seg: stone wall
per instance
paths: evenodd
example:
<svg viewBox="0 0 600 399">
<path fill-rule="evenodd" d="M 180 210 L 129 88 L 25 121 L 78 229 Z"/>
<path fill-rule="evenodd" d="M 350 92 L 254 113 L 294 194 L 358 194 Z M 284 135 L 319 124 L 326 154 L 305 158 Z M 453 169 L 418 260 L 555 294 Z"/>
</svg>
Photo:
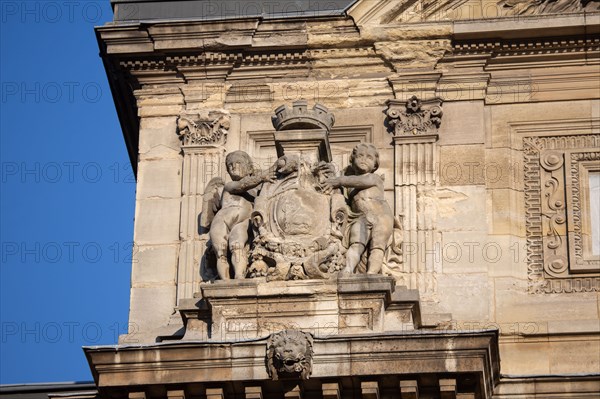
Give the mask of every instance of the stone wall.
<svg viewBox="0 0 600 399">
<path fill-rule="evenodd" d="M 596 168 L 600 129 L 598 12 L 482 20 L 474 18 L 437 18 L 444 9 L 429 13 L 426 21 L 412 21 L 405 10 L 390 10 L 386 2 L 358 2 L 345 17 L 300 20 L 161 23 L 132 27 L 108 25 L 97 30 L 105 59 L 133 86 L 139 126 L 136 209 L 130 321 L 134 327 L 121 343 L 149 342 L 180 332 L 183 326 L 176 309 L 181 300 L 194 297 L 202 280 L 201 260 L 208 238 L 197 225 L 205 185 L 214 176 L 224 177 L 224 153 L 239 149 L 246 150 L 260 167 L 271 164 L 276 158 L 271 120 L 275 107 L 301 99 L 325 104 L 337 119 L 330 138 L 335 163 L 345 167 L 351 147 L 360 142 L 373 142 L 380 152 L 386 195 L 396 214 L 404 214 L 404 263 L 387 270 L 400 284 L 420 291 L 423 327 L 452 330 L 499 329 L 503 375 L 542 375 L 599 372 L 600 274 L 593 264 L 589 270 L 574 271 L 571 223 L 558 223 L 555 235 L 563 240 L 558 248 L 548 246 L 551 212 L 567 217 L 573 210 L 573 190 L 567 163 L 559 170 L 558 193 L 563 192 L 559 209 L 549 209 L 542 203 L 557 169 L 542 163 L 545 156 L 557 153 L 568 162 L 572 153 L 587 153 L 592 169 Z M 385 115 L 388 100 L 404 101 L 413 95 L 425 100 L 438 97 L 443 100 L 443 120 L 432 141 L 396 140 L 388 128 Z M 208 121 L 211 111 L 229 115 L 230 121 L 226 142 L 200 149 L 185 146 L 178 135 L 178 117 L 193 114 Z M 553 255 L 566 261 L 566 268 L 554 262 Z M 453 11 L 465 10 L 471 1 Z"/>
</svg>

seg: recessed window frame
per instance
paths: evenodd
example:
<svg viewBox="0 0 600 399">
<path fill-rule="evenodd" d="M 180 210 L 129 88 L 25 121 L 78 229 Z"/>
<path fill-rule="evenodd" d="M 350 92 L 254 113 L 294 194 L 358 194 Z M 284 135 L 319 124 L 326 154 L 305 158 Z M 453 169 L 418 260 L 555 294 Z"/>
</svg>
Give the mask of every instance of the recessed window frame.
<svg viewBox="0 0 600 399">
<path fill-rule="evenodd" d="M 569 271 L 574 274 L 589 273 L 600 273 L 600 255 L 594 255 L 592 251 L 592 236 L 591 203 L 589 181 L 590 173 L 600 173 L 600 151 L 571 151 L 566 153 L 566 159 L 571 161 L 566 171 L 567 207 L 569 262 Z"/>
</svg>

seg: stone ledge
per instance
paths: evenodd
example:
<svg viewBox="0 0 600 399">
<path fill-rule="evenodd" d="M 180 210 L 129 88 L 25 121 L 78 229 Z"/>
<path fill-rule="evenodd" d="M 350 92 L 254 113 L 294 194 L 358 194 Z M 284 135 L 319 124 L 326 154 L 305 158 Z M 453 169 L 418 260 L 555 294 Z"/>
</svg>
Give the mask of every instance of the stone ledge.
<svg viewBox="0 0 600 399">
<path fill-rule="evenodd" d="M 395 286 L 395 280 L 387 275 L 344 275 L 328 280 L 308 280 L 267 282 L 265 278 L 219 281 L 201 284 L 201 292 L 195 294 L 195 298 L 180 300 L 179 312 L 186 327 L 184 341 L 194 340 L 227 341 L 258 338 L 283 329 L 302 329 L 318 337 L 352 333 L 395 331 L 410 331 L 420 327 L 421 321 L 418 291 Z"/>
<path fill-rule="evenodd" d="M 467 39 L 492 37 L 496 39 L 501 39 L 530 38 L 538 36 L 547 36 L 549 31 L 555 36 L 562 35 L 568 35 L 591 34 L 600 32 L 600 13 L 569 13 L 571 14 L 559 15 L 519 16 L 490 19 L 485 19 L 466 21 L 454 21 L 453 26 L 454 37 L 457 39 Z"/>
<path fill-rule="evenodd" d="M 546 399 L 549 397 L 572 398 L 596 398 L 600 390 L 600 374 L 591 374 L 589 375 L 567 375 L 545 376 L 503 376 L 500 380 L 500 384 L 496 387 L 494 398 L 498 399 L 523 398 L 525 394 L 527 398 L 536 399 Z"/>
<path fill-rule="evenodd" d="M 446 378 L 451 377 L 459 379 L 466 375 L 475 380 L 478 398 L 491 398 L 493 390 L 499 379 L 498 330 L 446 332 L 426 331 L 395 333 L 342 335 L 314 339 L 313 371 L 310 380 L 353 378 L 373 381 L 380 377 L 392 375 L 404 379 L 418 375 Z M 267 337 L 239 342 L 180 342 L 149 345 L 83 347 L 97 386 L 107 392 L 118 392 L 141 385 L 159 385 L 204 383 L 216 385 L 239 381 L 246 384 L 263 385 L 271 383 L 265 365 Z M 300 380 L 294 380 L 294 384 L 302 384 Z"/>
</svg>

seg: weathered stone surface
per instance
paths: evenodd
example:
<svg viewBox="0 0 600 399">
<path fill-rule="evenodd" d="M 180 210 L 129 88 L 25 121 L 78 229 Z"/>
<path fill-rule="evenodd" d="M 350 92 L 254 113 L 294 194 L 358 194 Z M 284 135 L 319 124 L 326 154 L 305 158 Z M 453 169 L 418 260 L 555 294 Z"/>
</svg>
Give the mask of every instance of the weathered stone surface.
<svg viewBox="0 0 600 399">
<path fill-rule="evenodd" d="M 171 198 L 175 198 L 179 199 L 181 196 L 181 182 L 182 164 L 181 159 L 176 158 L 172 159 L 166 159 L 150 161 L 143 161 L 138 164 L 138 168 L 137 191 L 136 195 L 138 200 L 158 198 L 166 199 Z"/>
<path fill-rule="evenodd" d="M 437 279 L 439 304 L 437 306 L 439 312 L 444 312 L 451 313 L 454 320 L 471 321 L 476 320 L 481 321 L 488 320 L 492 317 L 490 304 L 491 304 L 493 291 L 489 280 L 486 274 L 468 273 L 470 274 L 449 274 L 439 275 Z M 470 304 L 468 308 L 460 305 L 466 302 Z"/>
<path fill-rule="evenodd" d="M 581 339 L 575 346 L 572 342 L 565 342 L 559 337 L 550 337 L 549 342 L 550 347 L 549 350 L 550 355 L 549 362 L 550 374 L 586 373 L 600 369 L 600 343 L 599 334 L 591 334 L 586 336 L 587 339 Z"/>
<path fill-rule="evenodd" d="M 185 339 L 158 347 L 106 351 L 100 385 L 213 383 L 208 390 L 201 384 L 194 385 L 194 396 L 218 395 L 227 398 L 248 382 L 263 388 L 262 394 L 283 396 L 287 393 L 266 385 L 265 342 L 216 343 L 220 340 L 260 339 L 286 328 L 300 327 L 317 335 L 313 382 L 286 388 L 289 395 L 319 397 L 320 377 L 339 387 L 322 388 L 330 396 L 360 396 L 365 381 L 365 394 L 395 397 L 414 397 L 425 381 L 416 374 L 432 377 L 422 394 L 440 391 L 439 378 L 456 380 L 456 398 L 490 398 L 494 383 L 480 379 L 481 392 L 461 392 L 458 373 L 483 373 L 482 354 L 467 358 L 462 333 L 421 342 L 428 328 L 469 330 L 474 341 L 480 328 L 499 328 L 504 375 L 588 373 L 598 369 L 598 276 L 567 269 L 558 277 L 547 274 L 549 212 L 535 207 L 552 188 L 553 175 L 542 170 L 534 147 L 541 142 L 548 150 L 596 152 L 588 137 L 599 133 L 599 116 L 596 26 L 600 16 L 593 13 L 499 18 L 497 2 L 432 4 L 425 11 L 421 3 L 360 0 L 344 16 L 298 19 L 251 19 L 224 21 L 158 21 L 138 25 L 106 26 L 98 30 L 117 99 L 128 102 L 135 86 L 135 104 L 118 112 L 134 134 L 139 115 L 139 140 L 128 138 L 132 160 L 139 156 L 135 241 L 140 246 L 133 269 L 131 319 L 143 328 L 133 336 L 149 344 L 158 336 L 178 339 L 185 331 L 173 318 L 176 298 L 186 324 Z M 352 149 L 361 142 L 373 143 L 379 154 L 384 197 L 393 207 L 393 216 L 403 213 L 404 247 L 383 271 L 419 292 L 416 298 L 388 298 L 388 288 L 373 283 L 281 282 L 261 280 L 202 286 L 204 298 L 190 299 L 200 283 L 197 271 L 208 237 L 198 235 L 197 226 L 205 183 L 226 170 L 199 167 L 208 155 L 183 150 L 177 136 L 176 118 L 183 113 L 231 112 L 230 130 L 221 152 L 246 151 L 264 171 L 278 159 L 270 117 L 276 106 L 302 99 L 325 104 L 337 118 L 330 132 L 331 158 L 339 171 L 348 166 Z M 385 103 L 389 100 L 407 101 L 414 94 L 424 99 L 442 98 L 444 119 L 428 137 L 391 137 L 386 126 Z M 499 398 L 595 395 L 600 389 L 582 377 L 504 378 L 495 390 Z M 115 365 L 135 365 L 128 377 L 104 372 Z M 570 209 L 574 196 L 564 195 L 565 215 L 580 215 Z M 330 221 L 328 209 L 318 209 L 316 222 Z M 407 377 L 416 382 L 410 393 L 401 388 Z M 358 334 L 370 332 L 360 339 L 338 334 Z M 389 331 L 404 332 L 388 339 Z M 537 231 L 537 218 L 546 230 Z M 568 189 L 561 177 L 559 190 Z M 181 390 L 179 385 L 163 392 Z"/>
<path fill-rule="evenodd" d="M 436 24 L 433 23 L 429 24 L 409 25 L 393 24 L 385 26 L 379 26 L 375 25 L 362 27 L 361 32 L 361 37 L 366 40 L 372 40 L 373 42 L 392 41 L 406 41 L 424 39 L 435 39 L 439 38 L 446 39 L 453 33 L 452 25 L 448 23 L 440 23 Z"/>
<path fill-rule="evenodd" d="M 444 123 L 441 124 L 438 133 L 440 137 L 439 143 L 441 146 L 448 145 L 464 145 L 483 144 L 485 139 L 484 110 L 483 102 L 479 101 L 466 101 L 450 102 L 444 101 Z M 443 93 L 440 98 L 445 99 Z"/>
<path fill-rule="evenodd" d="M 482 165 L 484 178 L 486 186 L 491 189 L 507 189 L 522 190 L 524 182 L 523 172 L 524 168 L 522 152 L 512 149 L 498 148 L 486 149 L 485 154 L 485 163 Z"/>
<path fill-rule="evenodd" d="M 523 280 L 527 278 L 527 252 L 526 239 L 513 235 L 488 235 L 485 243 L 478 247 L 476 253 L 480 253 L 487 266 L 489 277 L 511 277 L 519 280 Z"/>
<path fill-rule="evenodd" d="M 438 216 L 437 223 L 438 228 L 443 231 L 469 231 L 467 230 L 481 231 L 487 229 L 486 194 L 485 188 L 480 186 L 453 186 L 447 188 L 439 189 L 430 194 L 437 205 Z"/>
<path fill-rule="evenodd" d="M 168 117 L 146 118 L 142 118 L 140 122 L 140 128 L 139 149 L 140 157 L 153 159 L 154 158 L 169 158 L 178 159 L 180 156 L 180 144 L 179 140 L 175 134 L 173 134 L 176 130 L 176 115 Z"/>
<path fill-rule="evenodd" d="M 442 232 L 442 238 L 440 255 L 441 259 L 443 273 L 448 274 L 466 274 L 488 272 L 489 262 L 497 263 L 504 257 L 509 256 L 502 253 L 502 246 L 498 245 L 492 237 L 488 238 L 485 231 L 476 232 L 472 231 L 452 231 L 450 232 Z"/>
<path fill-rule="evenodd" d="M 526 343 L 522 342 L 518 344 L 514 343 L 509 343 L 505 344 L 501 342 L 500 345 L 503 361 L 508 365 L 502 368 L 514 375 L 544 375 L 549 374 L 550 345 L 542 340 L 542 342 L 536 342 Z"/>
<path fill-rule="evenodd" d="M 482 185 L 485 183 L 486 163 L 483 145 L 455 145 L 451 146 L 442 146 L 440 149 L 440 183 L 444 186 L 457 186 Z"/>
<path fill-rule="evenodd" d="M 166 282 L 164 283 L 150 283 L 145 286 L 132 287 L 131 292 L 131 299 L 130 308 L 132 313 L 129 320 L 130 326 L 127 341 L 130 342 L 139 339 L 143 342 L 147 342 L 148 337 L 147 333 L 158 328 L 156 326 L 166 326 L 175 305 L 175 286 L 174 282 Z M 153 309 L 149 313 L 148 309 Z"/>
<path fill-rule="evenodd" d="M 551 102 L 524 104 L 497 105 L 491 108 L 489 114 L 486 114 L 486 123 L 491 135 L 488 146 L 491 147 L 510 147 L 522 150 L 522 135 L 516 134 L 519 131 L 527 131 L 529 126 L 535 129 L 535 125 L 544 126 L 547 133 L 551 120 L 553 127 L 560 123 L 569 124 L 574 120 L 578 119 L 590 126 L 590 120 L 593 101 L 574 101 L 559 102 Z M 549 115 L 556 116 L 549 119 Z"/>
<path fill-rule="evenodd" d="M 313 372 L 311 378 L 326 378 L 337 382 L 339 377 L 360 377 L 364 380 L 375 382 L 393 370 L 396 375 L 407 376 L 416 373 L 443 373 L 449 371 L 474 374 L 486 398 L 490 397 L 499 368 L 498 352 L 495 348 L 497 336 L 493 331 L 459 332 L 397 333 L 323 338 L 314 340 Z M 224 387 L 229 381 L 240 382 L 252 379 L 263 382 L 268 379 L 267 370 L 265 366 L 266 338 L 236 343 L 183 343 L 179 345 L 133 345 L 126 348 L 98 347 L 84 348 L 99 384 L 106 389 L 135 389 L 135 385 L 152 384 L 175 384 L 201 382 Z M 123 367 L 123 364 L 144 364 L 143 368 Z M 458 351 L 464 351 L 463 356 L 457 356 Z M 168 368 L 163 368 L 164 364 L 169 364 Z"/>
<path fill-rule="evenodd" d="M 490 202 L 489 206 L 491 211 L 489 227 L 492 234 L 512 234 L 518 237 L 525 237 L 525 222 L 521 210 L 525 208 L 524 204 L 524 200 L 522 192 L 511 189 L 495 189 L 488 191 L 487 197 Z"/>
<path fill-rule="evenodd" d="M 134 242 L 139 245 L 154 244 L 167 244 L 179 242 L 179 226 L 180 198 L 173 199 L 145 199 L 136 201 L 136 224 L 134 230 Z M 137 217 L 139 215 L 152 215 L 152 218 Z"/>
<path fill-rule="evenodd" d="M 300 329 L 311 333 L 318 337 L 326 337 L 342 333 L 358 333 L 366 331 L 404 331 L 413 330 L 420 321 L 420 313 L 418 307 L 418 294 L 401 287 L 392 295 L 394 284 L 392 278 L 384 276 L 355 275 L 331 280 L 313 280 L 272 282 L 265 285 L 264 279 L 249 279 L 237 281 L 218 281 L 212 284 L 201 284 L 201 296 L 210 306 L 212 325 L 211 340 L 235 340 L 261 337 L 285 329 Z M 182 312 L 187 315 L 198 314 L 194 317 L 201 317 L 195 303 L 182 303 Z M 186 316 L 190 321 L 192 316 Z"/>
<path fill-rule="evenodd" d="M 433 68 L 446 52 L 450 50 L 450 40 L 438 40 L 424 41 L 407 41 L 377 42 L 374 44 L 376 51 L 388 62 L 392 64 L 398 73 L 403 68 Z"/>
<path fill-rule="evenodd" d="M 556 394 L 574 397 L 595 397 L 600 390 L 600 383 L 595 376 L 581 376 L 559 377 L 552 376 L 542 377 L 518 377 L 502 378 L 496 392 L 496 396 L 500 399 L 516 398 L 523 394 L 534 395 L 538 397 L 548 397 Z"/>
<path fill-rule="evenodd" d="M 175 283 L 177 261 L 179 245 L 171 245 L 149 246 L 143 246 L 136 246 L 133 251 L 132 272 L 132 286 L 143 285 L 149 283 Z"/>
<path fill-rule="evenodd" d="M 576 295 L 565 295 L 561 297 L 540 295 L 532 295 L 527 292 L 527 281 L 508 278 L 495 278 L 494 282 L 495 292 L 495 317 L 497 322 L 512 322 L 527 321 L 535 323 L 539 321 L 583 319 L 593 320 L 598 318 L 597 294 L 592 293 L 580 293 Z"/>
</svg>

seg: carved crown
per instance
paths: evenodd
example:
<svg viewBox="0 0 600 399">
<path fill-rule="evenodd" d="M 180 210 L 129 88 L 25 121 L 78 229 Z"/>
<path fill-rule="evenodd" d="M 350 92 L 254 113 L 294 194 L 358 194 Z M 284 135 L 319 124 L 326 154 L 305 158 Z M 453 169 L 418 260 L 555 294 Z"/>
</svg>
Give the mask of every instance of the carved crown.
<svg viewBox="0 0 600 399">
<path fill-rule="evenodd" d="M 275 114 L 272 118 L 273 125 L 277 131 L 297 129 L 324 129 L 329 131 L 334 124 L 335 118 L 333 114 L 329 112 L 328 108 L 318 103 L 315 104 L 312 109 L 308 109 L 308 102 L 305 100 L 294 101 L 291 109 L 286 105 L 282 105 L 275 110 Z"/>
</svg>

